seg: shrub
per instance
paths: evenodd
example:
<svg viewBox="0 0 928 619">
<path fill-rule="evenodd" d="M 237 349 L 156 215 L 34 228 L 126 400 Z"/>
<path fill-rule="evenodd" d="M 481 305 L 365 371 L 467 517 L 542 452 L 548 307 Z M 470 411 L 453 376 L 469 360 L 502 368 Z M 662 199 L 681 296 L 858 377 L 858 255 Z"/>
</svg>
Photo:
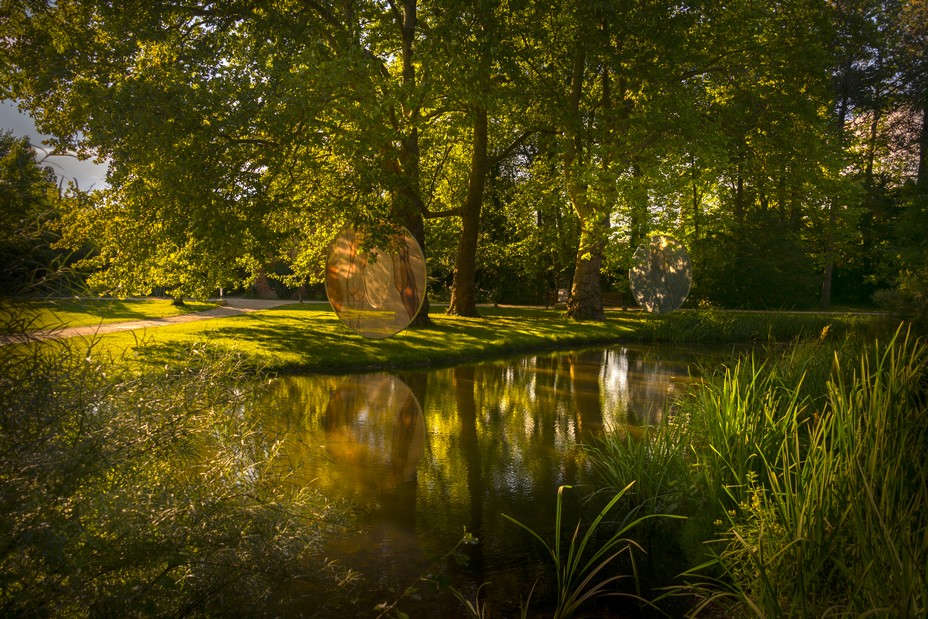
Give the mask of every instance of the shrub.
<svg viewBox="0 0 928 619">
<path fill-rule="evenodd" d="M 64 343 L 33 345 L 25 342 L 4 348 L 0 368 L 0 612 L 6 616 L 161 615 L 260 615 L 275 614 L 309 582 L 334 582 L 335 573 L 317 551 L 323 532 L 336 524 L 338 511 L 318 496 L 292 485 L 270 464 L 277 445 L 244 410 L 261 385 L 234 357 L 215 353 L 200 344 L 190 349 L 187 362 L 155 374 L 136 374 L 115 363 L 95 361 Z"/>
</svg>

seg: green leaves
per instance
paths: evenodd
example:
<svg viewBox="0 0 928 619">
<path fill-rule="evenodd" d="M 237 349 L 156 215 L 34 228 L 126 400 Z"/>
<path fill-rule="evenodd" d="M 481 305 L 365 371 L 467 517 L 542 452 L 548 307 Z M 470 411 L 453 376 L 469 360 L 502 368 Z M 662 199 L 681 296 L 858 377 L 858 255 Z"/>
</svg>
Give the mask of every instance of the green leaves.
<svg viewBox="0 0 928 619">
<path fill-rule="evenodd" d="M 634 541 L 625 537 L 636 526 L 655 515 L 647 515 L 621 525 L 603 523 L 604 519 L 633 484 L 629 484 L 615 495 L 600 511 L 580 538 L 581 525 L 577 523 L 566 549 L 562 547 L 562 515 L 564 490 L 572 486 L 559 486 L 555 516 L 553 546 L 539 534 L 509 515 L 502 516 L 527 532 L 544 546 L 551 558 L 557 574 L 557 601 L 554 618 L 565 619 L 574 615 L 582 605 L 601 595 L 617 595 L 611 586 L 629 575 L 607 575 L 603 573 L 620 556 L 627 553 L 631 559 L 634 571 L 633 550 L 639 547 Z M 594 543 L 592 537 L 601 527 L 613 527 L 605 540 L 597 539 Z M 633 572 L 632 576 L 637 582 L 637 574 Z"/>
</svg>

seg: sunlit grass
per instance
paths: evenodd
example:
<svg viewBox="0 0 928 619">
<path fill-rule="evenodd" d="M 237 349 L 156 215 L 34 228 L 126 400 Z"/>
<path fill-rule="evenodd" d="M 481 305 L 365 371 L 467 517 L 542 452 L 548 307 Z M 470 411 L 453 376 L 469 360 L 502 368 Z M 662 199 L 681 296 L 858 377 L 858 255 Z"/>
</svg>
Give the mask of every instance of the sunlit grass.
<svg viewBox="0 0 928 619">
<path fill-rule="evenodd" d="M 327 304 L 290 304 L 244 315 L 116 333 L 100 334 L 84 340 L 95 354 L 134 360 L 143 365 L 161 366 L 179 361 L 192 343 L 205 340 L 218 347 L 237 351 L 272 372 L 313 372 L 336 373 L 388 368 L 437 367 L 482 359 L 556 348 L 565 348 L 625 341 L 658 341 L 685 343 L 736 341 L 764 342 L 821 329 L 828 324 L 835 332 L 873 328 L 879 317 L 806 316 L 792 322 L 775 314 L 725 314 L 716 310 L 686 312 L 658 318 L 639 312 L 610 312 L 605 322 L 579 322 L 567 320 L 560 311 L 535 308 L 481 308 L 483 318 L 448 317 L 435 307 L 430 328 L 406 330 L 390 338 L 378 340 L 364 338 L 345 326 Z"/>
<path fill-rule="evenodd" d="M 0 304 L 0 322 L 7 323 L 14 317 L 21 323 L 27 326 L 30 331 L 87 326 L 141 320 L 146 320 L 170 317 L 207 310 L 216 307 L 215 303 L 188 301 L 182 306 L 177 306 L 167 299 L 112 299 L 104 298 L 88 299 L 75 299 L 56 299 L 19 301 L 12 305 L 5 303 Z"/>
<path fill-rule="evenodd" d="M 235 350 L 253 359 L 256 364 L 276 372 L 310 371 L 337 373 L 378 368 L 444 366 L 459 362 L 549 348 L 615 341 L 632 337 L 637 324 L 635 320 L 614 320 L 603 323 L 572 323 L 553 310 L 494 310 L 481 319 L 464 318 L 440 314 L 432 315 L 433 327 L 426 329 L 409 329 L 391 338 L 378 340 L 364 338 L 345 327 L 328 306 L 321 304 L 295 304 L 250 314 L 127 332 L 101 334 L 86 340 L 96 354 L 119 357 L 126 353 L 144 364 L 165 365 L 179 360 L 191 343 L 205 339 L 215 346 Z"/>
</svg>

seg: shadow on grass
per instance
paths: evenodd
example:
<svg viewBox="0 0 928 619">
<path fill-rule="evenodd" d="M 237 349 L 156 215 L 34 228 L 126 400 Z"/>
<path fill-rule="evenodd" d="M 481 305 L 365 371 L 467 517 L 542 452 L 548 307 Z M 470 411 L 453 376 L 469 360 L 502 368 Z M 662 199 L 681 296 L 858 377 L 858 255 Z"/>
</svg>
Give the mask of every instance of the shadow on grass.
<svg viewBox="0 0 928 619">
<path fill-rule="evenodd" d="M 409 329 L 389 338 L 377 340 L 364 338 L 347 328 L 326 305 L 292 307 L 222 320 L 220 324 L 191 336 L 203 338 L 212 345 L 235 350 L 254 360 L 254 364 L 279 373 L 313 372 L 322 373 L 343 373 L 418 367 L 437 367 L 519 353 L 536 352 L 572 346 L 619 341 L 628 335 L 630 328 L 619 321 L 600 323 L 574 323 L 554 314 L 537 311 L 513 312 L 477 319 L 432 315 L 433 327 L 419 329 Z M 161 365 L 179 360 L 188 346 L 176 340 L 150 343 L 136 350 L 142 363 Z"/>
<path fill-rule="evenodd" d="M 390 338 L 378 340 L 364 338 L 347 328 L 326 304 L 305 304 L 217 320 L 202 328 L 186 327 L 166 338 L 169 332 L 159 330 L 157 341 L 135 348 L 141 363 L 164 364 L 181 359 L 191 339 L 202 339 L 213 345 L 236 351 L 256 366 L 278 373 L 310 372 L 336 374 L 377 370 L 425 367 L 445 367 L 461 363 L 550 350 L 636 341 L 666 342 L 675 345 L 712 342 L 772 341 L 802 334 L 817 335 L 829 326 L 837 331 L 863 326 L 855 319 L 845 325 L 839 317 L 787 317 L 770 314 L 735 315 L 721 312 L 690 312 L 655 318 L 636 313 L 611 314 L 606 321 L 575 322 L 565 318 L 557 311 L 532 308 L 492 308 L 481 319 L 432 314 L 433 327 L 406 330 Z"/>
</svg>

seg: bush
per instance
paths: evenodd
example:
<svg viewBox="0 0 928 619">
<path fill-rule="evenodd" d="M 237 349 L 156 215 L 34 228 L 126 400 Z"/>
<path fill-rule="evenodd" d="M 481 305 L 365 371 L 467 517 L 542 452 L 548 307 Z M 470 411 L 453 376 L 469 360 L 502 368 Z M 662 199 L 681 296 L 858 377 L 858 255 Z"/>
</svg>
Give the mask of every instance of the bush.
<svg viewBox="0 0 928 619">
<path fill-rule="evenodd" d="M 119 364 L 93 360 L 90 351 L 77 351 L 65 343 L 34 344 L 24 341 L 4 347 L 0 369 L 0 613 L 4 616 L 261 615 L 276 614 L 309 583 L 324 581 L 330 589 L 336 574 L 318 552 L 322 534 L 337 523 L 338 511 L 319 496 L 286 482 L 286 474 L 274 468 L 275 443 L 245 411 L 261 385 L 235 358 L 198 344 L 190 350 L 186 364 L 155 374 L 136 374 Z"/>
<path fill-rule="evenodd" d="M 874 293 L 874 302 L 880 307 L 912 322 L 922 331 L 928 329 L 928 265 L 921 267 L 917 272 L 903 271 L 899 276 L 897 288 L 880 290 Z"/>
</svg>

